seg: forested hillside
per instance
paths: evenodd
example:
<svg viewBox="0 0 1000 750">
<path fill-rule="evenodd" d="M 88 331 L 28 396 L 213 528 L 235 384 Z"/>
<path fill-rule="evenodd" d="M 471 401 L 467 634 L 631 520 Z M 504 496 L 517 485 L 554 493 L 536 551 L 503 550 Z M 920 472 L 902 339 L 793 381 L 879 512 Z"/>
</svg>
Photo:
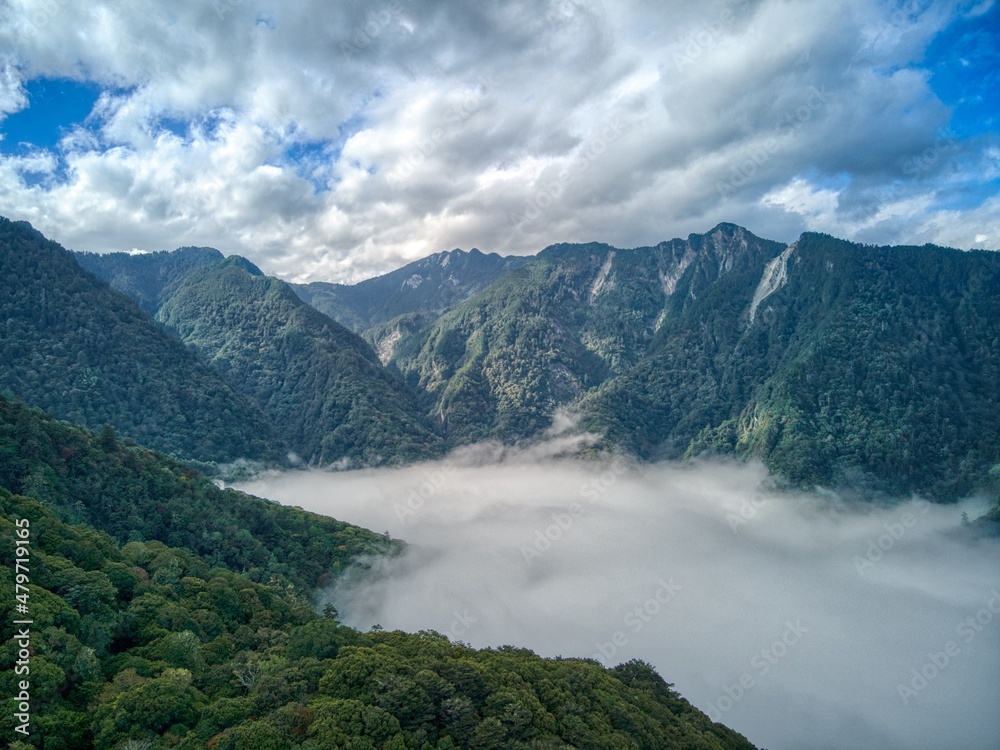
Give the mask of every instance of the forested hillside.
<svg viewBox="0 0 1000 750">
<path fill-rule="evenodd" d="M 284 454 L 271 426 L 257 406 L 235 392 L 191 351 L 157 324 L 130 299 L 81 269 L 71 254 L 24 223 L 0 219 L 0 375 L 0 388 L 55 415 L 96 429 L 107 422 L 124 435 L 169 453 L 206 462 L 246 458 L 276 460 Z"/>
<path fill-rule="evenodd" d="M 136 300 L 144 310 L 154 316 L 161 306 L 188 274 L 199 268 L 222 262 L 225 256 L 214 248 L 184 247 L 177 250 L 135 254 L 120 252 L 102 254 L 96 253 L 74 253 L 76 260 L 84 269 L 108 283 L 114 288 Z"/>
<path fill-rule="evenodd" d="M 387 275 L 351 287 L 317 284 L 297 292 L 363 332 L 379 358 L 406 381 L 421 413 L 410 421 L 427 420 L 453 446 L 485 439 L 515 441 L 540 434 L 561 407 L 581 415 L 581 426 L 603 436 L 605 445 L 652 460 L 716 453 L 763 459 L 774 472 L 798 486 L 853 486 L 894 495 L 915 492 L 950 500 L 984 485 L 989 468 L 1000 461 L 1000 307 L 1000 254 L 934 247 L 870 247 L 807 233 L 790 246 L 760 238 L 733 224 L 722 224 L 708 233 L 628 251 L 601 244 L 555 245 L 526 260 L 456 251 L 435 255 Z M 203 351 L 212 358 L 231 335 L 226 358 L 243 358 L 227 376 L 274 415 L 274 405 L 322 401 L 310 386 L 273 388 L 273 373 L 286 369 L 285 360 L 262 356 L 261 336 L 219 332 L 247 316 L 236 314 L 215 322 L 217 341 Z M 207 264 L 212 258 L 186 250 L 187 260 L 154 259 L 161 278 L 174 278 L 197 257 Z M 306 447 L 307 455 L 383 456 L 384 449 L 351 451 L 347 440 L 332 452 Z M 401 441 L 400 461 L 418 457 L 436 442 Z M 356 444 L 378 442 L 369 432 L 348 431 Z M 284 437 L 295 445 L 316 446 L 302 432 Z M 217 267 L 183 271 L 184 279 L 219 272 Z M 200 307 L 188 306 L 186 325 L 196 327 Z M 204 303 L 218 291 L 210 285 L 198 292 Z M 121 257 L 109 267 L 125 267 L 132 261 Z M 261 381 L 247 390 L 247 372 Z"/>
<path fill-rule="evenodd" d="M 502 257 L 495 253 L 485 254 L 475 248 L 467 252 L 460 250 L 440 252 L 413 262 L 387 274 L 351 285 L 318 282 L 293 285 L 293 289 L 305 301 L 357 333 L 361 334 L 373 327 L 383 325 L 402 315 L 418 314 L 435 316 L 448 310 L 482 290 L 511 270 L 527 262 L 529 258 L 513 256 Z"/>
<path fill-rule="evenodd" d="M 585 399 L 588 426 L 607 431 L 610 440 L 651 459 L 710 451 L 762 457 L 774 471 L 800 485 L 853 483 L 893 493 L 919 492 L 950 499 L 972 490 L 1000 457 L 1000 297 L 1000 254 L 935 248 L 883 248 L 859 246 L 822 235 L 806 234 L 776 261 L 757 283 L 705 289 L 695 304 L 679 305 L 669 313 L 649 354 L 635 369 Z"/>
<path fill-rule="evenodd" d="M 429 395 L 428 408 L 453 442 L 462 443 L 487 438 L 514 439 L 531 435 L 548 425 L 556 408 L 569 405 L 610 378 L 623 374 L 642 360 L 668 314 L 671 299 L 681 308 L 694 301 L 702 288 L 717 284 L 724 288 L 754 284 L 766 262 L 783 248 L 779 244 L 763 240 L 734 225 L 721 225 L 712 232 L 647 248 L 620 250 L 602 244 L 552 246 L 475 297 L 438 319 L 429 329 L 398 343 L 391 363 L 415 386 Z"/>
<path fill-rule="evenodd" d="M 444 445 L 402 381 L 384 369 L 369 346 L 362 339 L 300 300 L 285 282 L 265 276 L 248 261 L 235 257 L 189 274 L 158 312 L 157 319 L 205 357 L 235 389 L 258 403 L 288 447 L 308 463 L 324 465 L 347 460 L 362 465 L 393 463 L 437 456 Z"/>
<path fill-rule="evenodd" d="M 319 615 L 305 598 L 359 554 L 391 552 L 396 546 L 369 532 L 308 513 L 221 490 L 168 458 L 120 442 L 109 429 L 95 435 L 0 399 L 0 552 L 13 561 L 18 529 L 30 541 L 22 575 L 24 611 L 15 615 L 12 595 L 2 600 L 0 691 L 16 696 L 22 678 L 31 686 L 29 736 L 8 745 L 16 750 L 116 750 L 120 748 L 207 750 L 318 750 L 331 747 L 387 749 L 619 747 L 733 750 L 752 747 L 744 738 L 707 718 L 678 695 L 648 665 L 633 661 L 608 671 L 591 660 L 545 659 L 515 648 L 475 651 L 433 633 L 359 632 L 339 624 L 332 608 Z M 31 619 L 28 677 L 13 670 L 19 655 L 13 620 Z M 15 570 L 9 564 L 0 568 L 0 585 L 14 592 Z M 6 736 L 15 738 L 16 712 L 7 710 L 0 721 Z"/>
<path fill-rule="evenodd" d="M 182 463 L 118 438 L 109 427 L 94 434 L 0 397 L 0 487 L 42 501 L 70 523 L 86 523 L 124 543 L 131 541 L 154 541 L 185 548 L 214 564 L 244 572 L 263 583 L 278 575 L 305 592 L 324 585 L 359 556 L 398 551 L 398 544 L 365 529 L 221 488 Z"/>
</svg>

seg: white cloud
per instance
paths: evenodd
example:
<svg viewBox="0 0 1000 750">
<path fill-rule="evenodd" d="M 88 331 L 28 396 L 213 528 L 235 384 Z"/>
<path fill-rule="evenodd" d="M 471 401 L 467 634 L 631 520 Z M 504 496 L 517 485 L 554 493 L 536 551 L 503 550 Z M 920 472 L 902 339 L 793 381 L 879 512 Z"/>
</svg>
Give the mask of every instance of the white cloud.
<svg viewBox="0 0 1000 750">
<path fill-rule="evenodd" d="M 759 744 L 776 750 L 864 748 L 891 750 L 955 747 L 993 749 L 1000 724 L 994 707 L 1000 696 L 1000 593 L 994 594 L 1000 549 L 996 543 L 966 543 L 956 532 L 963 508 L 974 518 L 987 503 L 939 506 L 912 501 L 891 507 L 854 507 L 831 495 L 774 494 L 760 465 L 710 464 L 629 465 L 620 461 L 552 459 L 541 446 L 500 455 L 481 445 L 445 461 L 401 469 L 338 473 L 296 472 L 256 481 L 249 491 L 404 538 L 410 549 L 377 576 L 365 577 L 336 591 L 334 603 L 348 623 L 363 628 L 433 629 L 478 647 L 514 644 L 551 656 L 594 657 L 610 666 L 637 657 L 651 662 L 690 701 Z M 899 693 L 951 640 L 960 651 L 913 695 Z M 992 602 L 995 611 L 977 631 L 956 629 Z M 573 450 L 566 436 L 548 446 L 556 456 Z M 736 690 L 745 674 L 754 684 Z M 807 630 L 790 634 L 788 622 Z"/>
<path fill-rule="evenodd" d="M 267 0 L 142 2 L 121 6 L 13 0 L 0 27 L 13 52 L 0 88 L 0 112 L 23 107 L 21 83 L 35 76 L 59 76 L 96 81 L 107 88 L 91 121 L 99 131 L 69 133 L 55 154 L 69 170 L 24 181 L 25 162 L 5 156 L 0 174 L 0 213 L 30 220 L 70 248 L 96 250 L 200 244 L 245 254 L 266 270 L 290 278 L 358 279 L 443 248 L 474 246 L 513 253 L 534 252 L 550 242 L 599 239 L 621 245 L 646 244 L 732 220 L 784 241 L 805 229 L 862 233 L 913 192 L 935 196 L 918 185 L 939 179 L 946 159 L 912 176 L 905 166 L 938 139 L 949 114 L 913 65 L 958 6 L 892 9 L 866 0 L 839 3 L 732 0 L 709 7 L 680 3 L 653 6 L 629 0 L 527 0 L 495 6 L 456 7 L 414 0 L 359 3 L 275 5 Z M 968 181 L 982 174 L 983 144 L 956 143 L 950 157 Z M 880 221 L 888 241 L 912 241 L 919 223 Z M 846 173 L 854 181 L 833 207 L 826 182 Z M 180 135 L 165 130 L 164 118 L 187 125 Z M 887 190 L 901 180 L 913 185 L 899 194 Z M 798 199 L 777 200 L 796 184 Z M 863 221 L 850 206 L 864 200 Z M 977 212 L 957 211 L 960 224 Z"/>
</svg>

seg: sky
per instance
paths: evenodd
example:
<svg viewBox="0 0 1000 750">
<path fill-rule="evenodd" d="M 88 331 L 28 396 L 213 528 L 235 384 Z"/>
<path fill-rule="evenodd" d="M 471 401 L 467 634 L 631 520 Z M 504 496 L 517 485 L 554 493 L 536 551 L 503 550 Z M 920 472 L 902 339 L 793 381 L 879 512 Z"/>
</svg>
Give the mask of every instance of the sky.
<svg viewBox="0 0 1000 750">
<path fill-rule="evenodd" d="M 1000 249 L 999 9 L 995 1 L 761 0 L 650 3 L 639 0 L 513 0 L 506 2 L 184 0 L 113 3 L 72 0 L 9 0 L 0 6 L 0 215 L 26 220 L 70 249 L 103 252 L 210 246 L 248 257 L 268 273 L 290 280 L 358 281 L 442 250 L 474 247 L 503 254 L 533 254 L 551 243 L 600 241 L 631 248 L 707 231 L 722 221 L 736 222 L 762 237 L 790 242 L 807 229 L 877 244 L 910 243 Z"/>
<path fill-rule="evenodd" d="M 393 470 L 292 472 L 258 479 L 244 488 L 256 494 L 392 534 L 409 544 L 403 556 L 348 578 L 327 595 L 347 624 L 364 629 L 434 630 L 477 648 L 514 644 L 547 656 L 592 658 L 609 667 L 636 657 L 649 662 L 694 705 L 769 750 L 993 750 L 1000 735 L 1000 589 L 1000 546 L 995 539 L 971 542 L 958 533 L 963 510 L 975 518 L 987 506 L 974 498 L 957 505 L 932 505 L 919 499 L 888 506 L 852 505 L 831 494 L 774 493 L 767 471 L 759 464 L 705 463 L 634 465 L 621 460 L 572 460 L 544 444 L 526 449 L 465 448 L 444 461 Z"/>
</svg>

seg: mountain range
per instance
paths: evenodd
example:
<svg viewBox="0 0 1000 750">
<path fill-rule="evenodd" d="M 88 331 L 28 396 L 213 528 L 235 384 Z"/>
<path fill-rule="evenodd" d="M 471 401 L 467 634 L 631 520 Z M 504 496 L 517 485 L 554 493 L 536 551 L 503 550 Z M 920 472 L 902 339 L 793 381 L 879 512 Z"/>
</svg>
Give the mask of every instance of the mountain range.
<svg viewBox="0 0 1000 750">
<path fill-rule="evenodd" d="M 544 659 L 512 646 L 477 651 L 435 633 L 359 632 L 339 623 L 335 608 L 317 612 L 320 594 L 348 569 L 403 550 L 402 543 L 351 525 L 220 488 L 198 470 L 227 475 L 268 465 L 373 466 L 435 458 L 454 447 L 482 440 L 513 442 L 541 439 L 555 420 L 598 435 L 594 450 L 625 451 L 646 460 L 714 455 L 761 459 L 789 485 L 862 488 L 866 497 L 916 492 L 944 502 L 978 490 L 1000 491 L 1000 254 L 933 247 L 872 247 L 807 232 L 791 245 L 762 239 L 732 224 L 649 247 L 622 249 L 599 243 L 553 245 L 528 258 L 452 250 L 353 286 L 319 283 L 297 286 L 267 276 L 250 261 L 205 247 L 144 254 L 73 254 L 22 222 L 0 219 L 0 522 L 10 560 L 20 528 L 31 527 L 32 737 L 13 748 L 188 747 L 194 749 L 541 747 L 751 748 L 749 741 L 690 706 L 650 665 L 634 660 L 607 670 L 590 659 Z M 14 601 L 9 596 L 1 606 L 6 642 L 13 643 Z M 1000 534 L 1000 503 L 976 527 Z M 0 683 L 15 696 L 10 648 Z M 7 713 L 1 723 L 13 737 L 16 715 Z M 13 567 L 0 574 L 13 591 Z"/>
<path fill-rule="evenodd" d="M 991 468 L 1000 462 L 1000 293 L 1000 254 L 933 247 L 874 247 L 807 232 L 791 245 L 767 240 L 732 224 L 649 247 L 622 249 L 599 243 L 553 245 L 528 258 L 456 250 L 440 253 L 360 284 L 289 284 L 266 276 L 247 260 L 202 247 L 146 254 L 69 254 L 26 226 L 6 222 L 3 229 L 22 243 L 3 258 L 24 268 L 4 274 L 9 299 L 87 284 L 93 298 L 58 299 L 67 315 L 126 307 L 145 333 L 128 336 L 131 348 L 171 347 L 173 366 L 155 364 L 115 373 L 119 390 L 158 389 L 154 397 L 129 397 L 170 414 L 169 389 L 195 382 L 177 368 L 207 380 L 199 391 L 230 402 L 209 412 L 215 419 L 255 425 L 251 442 L 235 427 L 224 447 L 219 428 L 190 419 L 209 435 L 181 441 L 179 432 L 138 426 L 170 423 L 159 414 L 127 419 L 109 385 L 89 397 L 95 405 L 78 408 L 76 389 L 28 383 L 15 355 L 0 373 L 10 394 L 96 429 L 106 421 L 122 434 L 185 458 L 216 462 L 240 456 L 266 462 L 283 455 L 314 465 L 376 465 L 436 457 L 449 448 L 482 440 L 535 440 L 563 410 L 600 437 L 599 449 L 623 450 L 647 460 L 715 455 L 758 458 L 794 486 L 860 487 L 869 492 L 950 500 L 989 485 Z M 52 372 L 43 382 L 75 383 L 84 367 L 115 371 L 95 350 L 93 363 L 52 360 L 47 348 L 76 353 L 81 343 L 29 328 L 6 339 L 22 357 L 41 356 Z M 39 276 L 58 257 L 58 271 Z M 100 286 L 91 273 L 124 294 Z M 38 356 L 25 342 L 38 340 Z"/>
</svg>

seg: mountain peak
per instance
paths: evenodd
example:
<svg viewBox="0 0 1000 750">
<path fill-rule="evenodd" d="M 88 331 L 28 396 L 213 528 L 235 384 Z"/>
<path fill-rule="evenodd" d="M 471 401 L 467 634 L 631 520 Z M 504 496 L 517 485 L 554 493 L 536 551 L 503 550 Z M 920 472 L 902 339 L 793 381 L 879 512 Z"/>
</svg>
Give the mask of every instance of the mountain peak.
<svg viewBox="0 0 1000 750">
<path fill-rule="evenodd" d="M 231 266 L 243 269 L 252 275 L 260 277 L 266 276 L 261 269 L 244 257 L 237 255 L 233 255 L 225 258 L 220 265 L 225 266 Z"/>
</svg>

